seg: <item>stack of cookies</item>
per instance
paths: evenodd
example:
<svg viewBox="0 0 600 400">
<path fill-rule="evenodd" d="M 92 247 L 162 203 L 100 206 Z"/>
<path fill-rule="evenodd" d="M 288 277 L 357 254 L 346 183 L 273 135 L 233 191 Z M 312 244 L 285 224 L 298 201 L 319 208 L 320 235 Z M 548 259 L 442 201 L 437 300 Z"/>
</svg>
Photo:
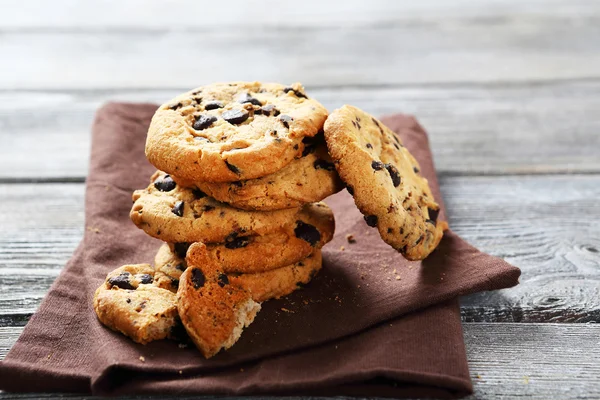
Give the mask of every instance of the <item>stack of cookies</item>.
<svg viewBox="0 0 600 400">
<path fill-rule="evenodd" d="M 332 239 L 334 231 L 333 213 L 321 200 L 344 187 L 329 155 L 323 131 L 327 110 L 318 102 L 307 97 L 302 86 L 237 82 L 205 86 L 179 96 L 158 109 L 149 128 L 146 146 L 147 159 L 159 170 L 151 177 L 149 187 L 134 192 L 130 217 L 135 224 L 149 235 L 165 242 L 156 253 L 154 266 L 147 264 L 125 265 L 110 273 L 96 293 L 94 306 L 101 322 L 141 343 L 176 336 L 176 328 L 182 325 L 196 346 L 208 358 L 233 345 L 260 309 L 261 302 L 286 295 L 308 283 L 322 267 L 321 248 Z"/>
<path fill-rule="evenodd" d="M 330 114 L 320 103 L 308 97 L 300 84 L 290 85 L 236 82 L 208 85 L 179 96 L 158 109 L 151 122 L 146 143 L 146 156 L 158 170 L 151 178 L 148 188 L 133 193 L 132 221 L 149 235 L 165 242 L 158 251 L 154 266 L 147 264 L 124 265 L 110 273 L 95 295 L 94 307 L 101 322 L 141 343 L 177 336 L 177 327 L 183 327 L 196 346 L 207 358 L 234 344 L 259 311 L 261 302 L 286 295 L 310 281 L 321 268 L 321 248 L 332 239 L 334 228 L 333 212 L 320 200 L 346 187 L 369 226 L 377 228 L 383 240 L 409 260 L 423 260 L 437 247 L 448 225 L 438 219 L 439 207 L 417 162 L 396 134 L 372 116 L 352 106 L 344 106 Z"/>
</svg>

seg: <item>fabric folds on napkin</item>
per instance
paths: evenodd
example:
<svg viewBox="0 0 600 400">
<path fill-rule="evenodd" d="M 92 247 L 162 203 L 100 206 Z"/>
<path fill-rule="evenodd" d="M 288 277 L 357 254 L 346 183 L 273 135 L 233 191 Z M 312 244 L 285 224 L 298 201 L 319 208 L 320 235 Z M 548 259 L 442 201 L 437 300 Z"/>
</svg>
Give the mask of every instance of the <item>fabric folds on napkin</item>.
<svg viewBox="0 0 600 400">
<path fill-rule="evenodd" d="M 150 176 L 155 170 L 144 158 L 145 135 L 156 105 L 111 103 L 99 110 L 94 124 L 90 168 L 86 191 L 86 228 L 83 240 L 0 367 L 0 389 L 10 391 L 54 391 L 91 393 L 99 395 L 132 394 L 274 394 L 415 397 L 458 397 L 472 392 L 464 345 L 457 297 L 479 291 L 499 289 L 516 285 L 521 271 L 501 260 L 480 252 L 448 230 L 438 249 L 423 262 L 409 262 L 382 241 L 375 229 L 368 227 L 346 191 L 326 199 L 336 217 L 336 236 L 323 250 L 324 268 L 311 284 L 284 299 L 269 301 L 235 346 L 206 361 L 194 347 L 180 347 L 173 341 L 153 342 L 143 347 L 99 324 L 92 307 L 93 294 L 108 272 L 126 263 L 151 262 L 161 242 L 147 236 L 128 219 L 132 191 L 147 186 Z M 412 117 L 396 115 L 382 121 L 397 132 L 421 165 L 422 174 L 428 179 L 436 199 L 442 202 L 426 133 Z M 347 243 L 346 234 L 352 234 L 357 243 Z M 447 218 L 443 206 L 439 218 Z"/>
</svg>

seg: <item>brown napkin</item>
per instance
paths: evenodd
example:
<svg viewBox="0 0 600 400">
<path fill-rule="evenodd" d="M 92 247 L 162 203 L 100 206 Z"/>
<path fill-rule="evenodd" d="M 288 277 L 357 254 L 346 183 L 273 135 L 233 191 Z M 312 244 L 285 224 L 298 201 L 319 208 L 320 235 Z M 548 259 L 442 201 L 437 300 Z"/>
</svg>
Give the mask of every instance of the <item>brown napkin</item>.
<svg viewBox="0 0 600 400">
<path fill-rule="evenodd" d="M 499 289 L 516 285 L 521 271 L 501 260 L 479 252 L 449 230 L 438 248 L 425 262 L 408 262 L 380 239 L 376 230 L 368 227 L 345 191 L 325 200 L 335 212 L 337 228 L 334 240 L 323 249 L 324 269 L 308 287 L 285 298 L 264 303 L 262 310 L 234 347 L 207 361 L 192 347 L 182 348 L 172 341 L 161 341 L 142 346 L 106 328 L 99 323 L 91 306 L 93 294 L 108 272 L 125 263 L 151 262 L 160 242 L 148 237 L 128 219 L 132 190 L 145 187 L 154 168 L 144 158 L 144 138 L 156 105 L 112 103 L 99 110 L 93 129 L 91 163 L 86 193 L 86 227 L 84 239 L 0 367 L 0 389 L 11 391 L 45 391 L 90 392 L 95 394 L 156 393 L 183 394 L 293 394 L 448 397 L 468 394 L 472 391 L 463 341 L 457 297 L 478 291 Z M 402 139 L 421 164 L 423 175 L 428 178 L 436 199 L 441 200 L 426 134 L 413 118 L 397 115 L 384 120 Z M 346 234 L 354 234 L 357 243 L 347 243 Z M 443 209 L 439 218 L 447 218 Z"/>
</svg>

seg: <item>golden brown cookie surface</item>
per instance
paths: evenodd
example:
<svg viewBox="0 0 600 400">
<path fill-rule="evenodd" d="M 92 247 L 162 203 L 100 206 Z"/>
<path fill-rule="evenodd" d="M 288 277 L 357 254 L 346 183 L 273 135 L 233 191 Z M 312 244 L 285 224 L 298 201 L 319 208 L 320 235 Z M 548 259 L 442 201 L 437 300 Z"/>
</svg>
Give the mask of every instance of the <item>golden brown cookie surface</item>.
<svg viewBox="0 0 600 400">
<path fill-rule="evenodd" d="M 134 204 L 130 213 L 131 220 L 148 234 L 164 241 L 176 243 L 181 242 L 192 242 L 221 243 L 232 237 L 256 235 L 265 235 L 280 230 L 287 224 L 293 221 L 299 209 L 289 209 L 273 211 L 243 211 L 217 201 L 198 190 L 183 188 L 175 183 L 168 174 L 158 171 L 152 176 L 150 185 L 145 189 L 135 191 L 133 195 Z"/>
<path fill-rule="evenodd" d="M 346 105 L 332 113 L 325 123 L 325 136 L 329 151 L 336 164 L 336 168 L 354 198 L 356 205 L 363 214 L 368 225 L 378 228 L 382 239 L 411 260 L 421 260 L 431 253 L 439 243 L 447 226 L 447 222 L 437 221 L 439 206 L 434 199 L 426 179 L 419 174 L 420 169 L 418 163 L 403 145 L 397 135 L 372 116 L 357 108 Z"/>
<path fill-rule="evenodd" d="M 230 281 L 218 262 L 211 254 L 203 243 L 193 243 L 188 252 L 188 268 L 182 273 L 177 294 L 177 306 L 182 323 L 194 343 L 207 359 L 212 357 L 222 349 L 228 349 L 238 340 L 244 328 L 251 324 L 261 307 L 259 303 L 254 301 L 249 291 Z"/>
<path fill-rule="evenodd" d="M 322 134 L 312 138 L 305 138 L 303 156 L 294 160 L 280 170 L 266 176 L 255 179 L 221 183 L 211 182 L 188 182 L 174 176 L 174 180 L 181 183 L 185 186 L 194 186 L 216 199 L 241 209 L 266 211 L 298 207 L 308 203 L 320 201 L 342 189 L 343 185 L 328 153 Z"/>
<path fill-rule="evenodd" d="M 159 169 L 180 177 L 194 181 L 226 182 L 252 179 L 270 174 L 284 167 L 303 151 L 302 138 L 314 136 L 321 128 L 327 116 L 327 110 L 318 102 L 308 97 L 302 85 L 298 83 L 288 86 L 272 83 L 248 82 L 217 83 L 197 88 L 173 99 L 159 108 L 152 119 L 146 143 L 146 154 L 150 162 Z"/>
<path fill-rule="evenodd" d="M 145 344 L 151 341 L 172 337 L 178 322 L 176 295 L 154 284 L 154 268 L 147 264 L 135 264 L 123 266 L 109 273 L 105 281 L 97 290 L 94 297 L 93 305 L 99 319 L 105 326 L 122 333 L 139 343 Z"/>
<path fill-rule="evenodd" d="M 322 267 L 322 258 L 320 250 L 316 250 L 311 254 L 294 264 L 263 272 L 249 273 L 235 273 L 225 272 L 230 282 L 246 289 L 251 293 L 253 300 L 260 302 L 284 296 L 310 282 Z M 188 264 L 165 244 L 160 247 L 155 259 L 155 281 L 158 286 L 164 289 L 176 292 L 179 286 L 179 281 Z"/>
<path fill-rule="evenodd" d="M 324 202 L 306 204 L 294 219 L 280 231 L 262 236 L 231 236 L 225 243 L 217 244 L 207 244 L 207 248 L 219 261 L 227 273 L 248 273 L 261 272 L 293 264 L 303 259 L 316 250 L 321 248 L 332 239 L 335 228 L 335 223 L 332 211 Z M 170 247 L 181 259 L 185 258 L 189 243 L 170 243 Z"/>
</svg>

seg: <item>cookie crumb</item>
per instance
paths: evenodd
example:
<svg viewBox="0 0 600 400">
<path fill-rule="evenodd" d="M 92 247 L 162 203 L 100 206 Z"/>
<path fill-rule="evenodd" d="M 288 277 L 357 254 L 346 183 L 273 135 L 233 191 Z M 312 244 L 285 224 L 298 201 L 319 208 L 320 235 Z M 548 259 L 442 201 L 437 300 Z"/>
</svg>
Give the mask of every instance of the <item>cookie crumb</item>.
<svg viewBox="0 0 600 400">
<path fill-rule="evenodd" d="M 356 239 L 355 239 L 353 234 L 347 234 L 346 237 L 347 242 L 353 244 L 351 243 L 356 243 Z"/>
<path fill-rule="evenodd" d="M 289 313 L 293 313 L 295 312 L 286 308 L 283 308 L 282 306 L 281 311 L 283 311 Z"/>
<path fill-rule="evenodd" d="M 244 368 L 240 368 L 240 372 L 244 372 Z"/>
<path fill-rule="evenodd" d="M 177 372 L 181 375 L 184 373 L 182 372 L 184 371 L 180 370 Z"/>
<path fill-rule="evenodd" d="M 99 233 L 100 231 L 99 229 L 94 227 L 89 226 L 88 225 L 87 230 L 95 233 Z"/>
<path fill-rule="evenodd" d="M 480 374 L 476 374 L 475 376 L 477 379 L 481 379 L 482 378 Z"/>
<path fill-rule="evenodd" d="M 179 343 L 178 346 L 181 349 L 187 348 L 188 346 L 187 344 L 183 343 Z"/>
<path fill-rule="evenodd" d="M 145 362 L 145 357 L 144 356 L 140 356 L 139 359 L 141 362 Z"/>
<path fill-rule="evenodd" d="M 395 280 L 396 279 L 397 280 L 401 280 L 401 277 L 400 276 L 396 276 Z"/>
<path fill-rule="evenodd" d="M 345 249 L 346 248 L 342 245 L 341 247 L 340 245 L 340 251 L 344 251 Z"/>
</svg>

